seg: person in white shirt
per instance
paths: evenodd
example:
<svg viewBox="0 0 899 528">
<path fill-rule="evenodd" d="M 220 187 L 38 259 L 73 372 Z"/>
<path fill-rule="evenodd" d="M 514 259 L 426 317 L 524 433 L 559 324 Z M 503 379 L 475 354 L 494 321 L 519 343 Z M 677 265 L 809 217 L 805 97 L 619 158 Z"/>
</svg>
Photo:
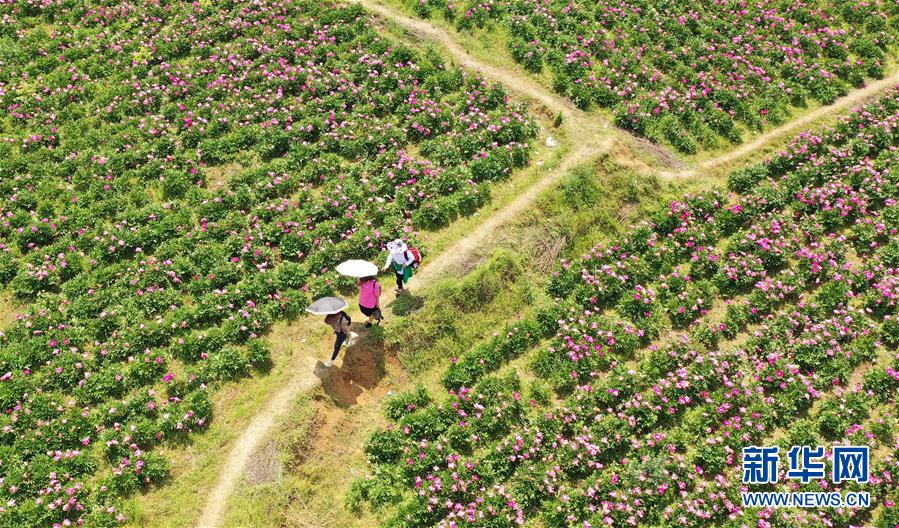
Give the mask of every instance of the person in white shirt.
<svg viewBox="0 0 899 528">
<path fill-rule="evenodd" d="M 389 253 L 386 261 L 381 271 L 386 271 L 392 264 L 395 273 L 396 281 L 396 291 L 398 295 L 404 291 L 404 287 L 413 273 L 414 256 L 409 252 L 406 244 L 401 240 L 398 239 L 387 243 L 387 248 Z"/>
</svg>

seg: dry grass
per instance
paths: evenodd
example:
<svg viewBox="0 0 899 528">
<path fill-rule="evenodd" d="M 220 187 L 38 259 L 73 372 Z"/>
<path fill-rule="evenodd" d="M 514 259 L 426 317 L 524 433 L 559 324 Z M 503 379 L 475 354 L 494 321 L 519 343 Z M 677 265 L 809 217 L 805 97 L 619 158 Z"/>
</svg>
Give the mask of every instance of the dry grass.
<svg viewBox="0 0 899 528">
<path fill-rule="evenodd" d="M 276 480 L 281 476 L 283 469 L 283 465 L 280 459 L 280 454 L 277 446 L 275 442 L 270 440 L 252 454 L 244 478 L 245 485 L 256 485 Z"/>
<path fill-rule="evenodd" d="M 211 167 L 207 167 L 205 172 L 206 178 L 206 187 L 210 189 L 220 188 L 225 186 L 230 178 L 239 173 L 245 169 L 244 165 L 238 162 L 233 162 L 225 164 Z"/>
<path fill-rule="evenodd" d="M 554 237 L 541 239 L 535 253 L 535 259 L 533 259 L 533 269 L 542 273 L 547 273 L 555 267 L 561 254 L 567 243 L 567 238 L 563 235 L 558 235 Z"/>
<path fill-rule="evenodd" d="M 6 292 L 0 292 L 0 331 L 10 326 L 15 320 L 18 314 L 24 311 L 24 307 L 17 304 L 13 299 L 11 295 Z"/>
<path fill-rule="evenodd" d="M 278 455 L 286 470 L 283 475 L 269 482 L 258 484 L 248 483 L 231 496 L 224 518 L 223 527 L 252 527 L 283 526 L 302 528 L 373 528 L 379 520 L 370 513 L 356 513 L 347 507 L 345 499 L 353 482 L 368 472 L 362 447 L 372 432 L 385 425 L 378 403 L 393 392 L 402 390 L 411 382 L 395 360 L 387 365 L 387 373 L 377 385 L 357 396 L 355 405 L 347 406 L 335 401 L 326 385 L 315 390 L 312 397 L 298 400 L 276 433 L 273 445 L 278 445 Z"/>
</svg>

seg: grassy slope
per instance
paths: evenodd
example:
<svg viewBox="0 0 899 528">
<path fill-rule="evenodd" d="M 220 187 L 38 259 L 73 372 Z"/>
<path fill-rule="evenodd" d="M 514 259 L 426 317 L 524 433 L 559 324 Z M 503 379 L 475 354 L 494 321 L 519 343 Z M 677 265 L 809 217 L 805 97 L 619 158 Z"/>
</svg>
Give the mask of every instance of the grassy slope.
<svg viewBox="0 0 899 528">
<path fill-rule="evenodd" d="M 429 369 L 420 362 L 422 356 L 406 354 L 395 356 L 387 354 L 384 375 L 372 389 L 348 402 L 346 380 L 339 374 L 326 380 L 312 397 L 300 400 L 290 416 L 306 416 L 300 420 L 290 420 L 280 428 L 273 439 L 279 448 L 279 455 L 287 471 L 270 481 L 253 485 L 245 481 L 243 489 L 232 497 L 226 516 L 225 526 L 287 526 L 314 527 L 377 526 L 377 515 L 373 513 L 360 514 L 347 509 L 345 500 L 353 481 L 366 473 L 363 448 L 369 434 L 384 424 L 378 403 L 389 394 L 406 390 L 414 384 L 435 385 L 438 369 Z M 478 278 L 493 281 L 495 294 L 483 311 L 456 312 L 456 318 L 447 322 L 455 327 L 451 345 L 449 336 L 417 336 L 422 344 L 429 342 L 427 355 L 431 358 L 451 354 L 455 347 L 473 343 L 505 320 L 517 316 L 517 306 L 528 306 L 527 300 L 532 293 L 526 281 L 514 281 L 518 262 L 505 256 L 490 262 L 491 272 Z M 428 299 L 444 299 L 440 304 L 429 301 L 415 314 L 444 315 L 451 302 L 443 298 L 469 289 L 452 279 L 435 284 Z M 398 328 L 408 337 L 423 329 L 412 316 L 400 322 L 391 316 L 385 331 L 389 342 Z M 381 349 L 378 339 L 362 345 Z M 469 287 L 483 282 L 467 281 Z M 349 360 L 344 358 L 344 369 Z"/>
<path fill-rule="evenodd" d="M 440 369 L 428 368 L 428 358 L 434 366 L 458 349 L 468 346 L 490 333 L 504 321 L 519 316 L 517 307 L 529 305 L 528 301 L 534 293 L 525 275 L 514 273 L 523 269 L 517 259 L 504 252 L 480 269 L 472 273 L 478 279 L 445 280 L 435 284 L 428 299 L 442 298 L 442 303 L 426 301 L 425 306 L 401 322 L 391 318 L 387 341 L 402 337 L 415 340 L 427 350 L 421 354 L 404 352 L 396 356 L 388 356 L 385 375 L 374 389 L 353 405 L 347 405 L 339 380 L 326 381 L 315 397 L 297 402 L 293 416 L 306 416 L 298 422 L 291 420 L 281 426 L 274 438 L 287 472 L 271 481 L 254 485 L 245 482 L 243 489 L 232 497 L 226 516 L 225 526 L 369 527 L 377 525 L 377 514 L 370 512 L 362 514 L 347 509 L 345 499 L 354 480 L 367 474 L 363 447 L 370 433 L 384 425 L 378 402 L 392 393 L 403 391 L 416 384 L 435 387 Z M 450 300 L 485 281 L 492 282 L 490 301 L 481 310 L 463 311 Z M 441 332 L 434 331 L 433 319 L 445 316 L 448 308 L 457 314 Z M 299 443 L 291 440 L 298 436 L 303 440 Z"/>
</svg>

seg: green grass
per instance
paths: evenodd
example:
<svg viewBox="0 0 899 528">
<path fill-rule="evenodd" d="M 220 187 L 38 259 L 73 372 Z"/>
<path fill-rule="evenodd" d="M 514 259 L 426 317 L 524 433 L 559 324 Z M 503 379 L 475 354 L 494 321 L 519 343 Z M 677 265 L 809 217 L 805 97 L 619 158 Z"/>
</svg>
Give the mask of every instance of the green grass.
<svg viewBox="0 0 899 528">
<path fill-rule="evenodd" d="M 607 239 L 642 219 L 655 210 L 658 204 L 686 192 L 699 192 L 719 181 L 713 177 L 703 180 L 663 180 L 651 175 L 645 175 L 619 165 L 607 154 L 591 163 L 578 167 L 566 174 L 557 188 L 542 194 L 532 208 L 523 212 L 515 223 L 507 227 L 499 236 L 502 240 L 502 246 L 524 255 L 529 268 L 544 276 L 553 269 L 559 256 L 566 258 L 580 255 L 599 242 Z M 557 255 L 554 251 L 552 241 L 563 241 Z"/>
<path fill-rule="evenodd" d="M 277 444 L 284 470 L 274 481 L 252 484 L 242 482 L 230 499 L 224 526 L 372 527 L 377 525 L 377 513 L 356 514 L 344 504 L 352 482 L 368 471 L 362 448 L 370 433 L 384 425 L 378 402 L 390 392 L 401 392 L 418 383 L 440 391 L 439 376 L 449 359 L 469 348 L 515 318 L 529 315 L 543 300 L 547 268 L 554 265 L 558 256 L 574 256 L 648 214 L 656 203 L 698 184 L 663 182 L 616 166 L 608 157 L 567 173 L 559 187 L 543 193 L 533 207 L 499 230 L 491 248 L 484 248 L 484 261 L 459 277 L 447 277 L 428 286 L 422 297 L 384 306 L 388 321 L 383 334 L 387 351 L 386 372 L 364 403 L 352 407 L 332 400 L 324 389 L 316 389 L 314 397 L 300 398 L 271 438 Z M 167 449 L 173 472 L 172 481 L 133 500 L 127 514 L 133 526 L 190 526 L 203 506 L 212 483 L 224 464 L 223 454 L 273 392 L 290 375 L 292 352 L 304 339 L 325 351 L 329 337 L 317 320 L 305 319 L 292 325 L 280 323 L 267 338 L 273 343 L 274 369 L 269 374 L 235 383 L 215 394 L 215 418 L 208 432 L 196 436 L 192 445 Z M 429 247 L 446 247 L 468 231 L 458 226 L 469 219 L 429 235 Z M 516 182 L 510 182 L 495 200 L 514 197 Z M 547 240 L 564 240 L 556 255 L 546 247 Z"/>
<path fill-rule="evenodd" d="M 539 116 L 538 121 L 543 131 L 538 135 L 529 166 L 515 172 L 511 178 L 501 183 L 492 184 L 490 188 L 491 197 L 490 202 L 470 216 L 458 218 L 448 226 L 434 231 L 419 233 L 419 239 L 422 240 L 428 252 L 432 254 L 440 253 L 455 242 L 471 233 L 486 218 L 507 205 L 526 189 L 556 170 L 565 156 L 571 149 L 571 139 L 565 136 L 563 129 L 552 128 L 550 116 Z M 546 147 L 545 142 L 546 135 L 551 135 L 559 142 L 555 148 Z"/>
<path fill-rule="evenodd" d="M 528 315 L 542 293 L 540 289 L 535 287 L 533 277 L 528 276 L 522 257 L 504 249 L 498 249 L 488 261 L 461 279 L 447 278 L 435 284 L 428 293 L 426 302 L 421 309 L 387 329 L 385 343 L 387 349 L 396 354 L 402 367 L 413 374 L 418 374 L 461 353 L 510 318 Z"/>
<path fill-rule="evenodd" d="M 518 63 L 514 59 L 508 49 L 509 34 L 503 24 L 494 22 L 483 28 L 474 27 L 470 29 L 460 30 L 451 22 L 440 16 L 435 16 L 425 19 L 417 15 L 410 9 L 407 1 L 401 0 L 375 0 L 380 4 L 388 7 L 394 11 L 416 19 L 426 20 L 447 33 L 468 53 L 477 60 L 484 63 L 514 71 L 535 80 L 549 92 L 555 94 L 552 88 L 553 75 L 550 68 L 546 67 L 538 74 L 527 71 Z M 605 109 L 594 106 L 587 112 L 610 120 L 613 116 L 611 112 Z M 400 29 L 393 29 L 395 35 L 406 40 L 417 40 L 417 36 L 404 32 Z M 396 26 L 391 21 L 384 22 Z"/>
<path fill-rule="evenodd" d="M 786 133 L 754 150 L 749 154 L 727 164 L 720 165 L 715 168 L 716 173 L 726 175 L 735 170 L 753 163 L 760 162 L 784 150 L 793 139 L 795 134 Z M 760 136 L 781 126 L 788 125 L 814 111 L 827 106 L 815 101 L 809 101 L 806 107 L 791 107 L 791 114 L 787 120 L 777 125 L 766 125 L 761 132 L 744 131 L 743 143 L 751 142 Z M 849 113 L 851 107 L 839 112 L 829 112 L 801 127 L 796 133 L 805 130 L 819 130 L 833 125 L 843 116 Z M 700 162 L 720 156 L 740 146 L 739 144 L 735 145 L 722 141 L 722 146 L 715 149 L 701 150 L 692 158 L 696 161 Z M 899 63 L 892 54 L 884 69 L 884 78 L 896 75 L 899 70 Z"/>
</svg>

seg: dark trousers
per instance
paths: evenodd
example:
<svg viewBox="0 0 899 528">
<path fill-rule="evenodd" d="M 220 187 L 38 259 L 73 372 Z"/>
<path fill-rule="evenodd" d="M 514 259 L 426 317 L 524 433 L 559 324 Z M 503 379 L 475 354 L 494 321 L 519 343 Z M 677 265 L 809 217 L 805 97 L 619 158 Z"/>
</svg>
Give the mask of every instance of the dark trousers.
<svg viewBox="0 0 899 528">
<path fill-rule="evenodd" d="M 333 362 L 337 358 L 340 350 L 343 344 L 347 338 L 347 334 L 344 332 L 335 333 L 335 338 L 336 336 L 333 353 L 331 359 Z"/>
<path fill-rule="evenodd" d="M 396 281 L 396 285 L 398 289 L 403 289 L 404 285 L 404 272 L 395 272 Z"/>
</svg>

